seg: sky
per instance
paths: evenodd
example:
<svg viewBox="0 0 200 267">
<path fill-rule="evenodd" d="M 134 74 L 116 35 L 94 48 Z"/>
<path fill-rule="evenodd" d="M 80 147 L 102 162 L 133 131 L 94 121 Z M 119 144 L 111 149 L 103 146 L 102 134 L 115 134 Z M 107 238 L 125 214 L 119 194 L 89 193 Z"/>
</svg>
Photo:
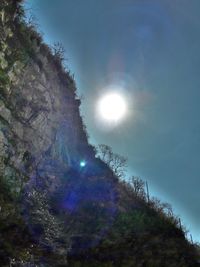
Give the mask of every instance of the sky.
<svg viewBox="0 0 200 267">
<path fill-rule="evenodd" d="M 116 152 L 128 158 L 128 175 L 136 175 L 148 181 L 150 194 L 171 204 L 175 212 L 192 235 L 194 240 L 200 242 L 200 158 L 199 154 L 200 148 L 200 51 L 200 22 L 199 18 L 200 6 L 200 0 L 73 0 L 26 0 L 25 5 L 28 14 L 32 13 L 35 17 L 45 41 L 49 44 L 58 42 L 62 43 L 66 51 L 67 65 L 74 74 L 78 89 L 78 95 L 82 98 L 81 112 L 90 137 L 89 141 L 96 145 L 102 143 L 109 145 Z M 99 122 L 95 111 L 98 98 L 114 87 L 127 98 L 129 111 L 126 119 L 117 126 L 113 127 L 107 127 Z"/>
</svg>

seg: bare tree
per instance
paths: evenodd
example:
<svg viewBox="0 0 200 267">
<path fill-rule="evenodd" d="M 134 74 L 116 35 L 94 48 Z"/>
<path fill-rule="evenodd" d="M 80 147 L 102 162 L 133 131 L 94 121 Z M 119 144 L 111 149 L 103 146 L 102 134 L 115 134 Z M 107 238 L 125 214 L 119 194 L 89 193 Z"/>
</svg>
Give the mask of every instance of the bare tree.
<svg viewBox="0 0 200 267">
<path fill-rule="evenodd" d="M 145 183 L 141 178 L 134 176 L 132 176 L 129 180 L 130 183 L 135 195 L 142 198 L 145 198 L 146 194 L 145 193 Z"/>
<path fill-rule="evenodd" d="M 59 60 L 61 61 L 59 62 L 63 62 L 66 61 L 64 54 L 65 54 L 65 50 L 62 44 L 58 42 L 56 43 L 54 43 L 54 44 L 51 49 L 52 49 L 53 55 Z"/>
<path fill-rule="evenodd" d="M 119 178 L 123 177 L 125 173 L 125 169 L 127 165 L 127 158 L 124 157 L 118 154 L 114 153 L 113 152 L 110 146 L 104 144 L 100 144 L 97 148 L 97 156 L 108 165 Z"/>
<path fill-rule="evenodd" d="M 158 198 L 154 197 L 152 197 L 150 203 L 150 204 L 157 212 L 161 214 L 165 214 L 168 218 L 173 218 L 174 216 L 173 212 L 172 207 L 169 203 L 166 202 L 162 203 Z"/>
</svg>

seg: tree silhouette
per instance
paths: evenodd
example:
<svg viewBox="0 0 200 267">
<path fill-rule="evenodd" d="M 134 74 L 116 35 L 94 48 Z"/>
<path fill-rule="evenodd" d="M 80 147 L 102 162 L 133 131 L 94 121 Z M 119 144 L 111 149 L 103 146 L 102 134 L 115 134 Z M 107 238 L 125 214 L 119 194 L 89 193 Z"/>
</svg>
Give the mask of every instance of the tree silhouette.
<svg viewBox="0 0 200 267">
<path fill-rule="evenodd" d="M 56 59 L 57 58 L 62 64 L 65 60 L 66 61 L 65 57 L 64 53 L 65 55 L 65 50 L 62 44 L 58 42 L 54 43 L 52 47 L 51 46 L 52 52 Z"/>
<path fill-rule="evenodd" d="M 143 199 L 144 199 L 146 195 L 145 192 L 145 182 L 140 178 L 135 176 L 131 176 L 129 180 L 131 187 L 132 188 L 135 195 Z"/>
<path fill-rule="evenodd" d="M 97 148 L 97 156 L 108 165 L 119 178 L 123 177 L 125 173 L 125 169 L 127 165 L 127 158 L 113 152 L 110 146 L 104 144 L 100 144 Z"/>
</svg>

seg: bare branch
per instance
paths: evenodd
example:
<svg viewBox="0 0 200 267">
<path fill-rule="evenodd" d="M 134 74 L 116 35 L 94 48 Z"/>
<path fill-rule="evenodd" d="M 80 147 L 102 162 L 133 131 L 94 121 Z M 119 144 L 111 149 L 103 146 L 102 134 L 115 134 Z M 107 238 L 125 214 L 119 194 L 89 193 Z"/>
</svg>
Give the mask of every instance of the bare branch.
<svg viewBox="0 0 200 267">
<path fill-rule="evenodd" d="M 125 172 L 125 168 L 127 165 L 127 158 L 124 157 L 118 154 L 113 153 L 113 152 L 110 146 L 104 144 L 100 144 L 97 148 L 97 154 L 101 160 L 105 162 L 113 171 L 118 177 L 123 177 Z"/>
</svg>

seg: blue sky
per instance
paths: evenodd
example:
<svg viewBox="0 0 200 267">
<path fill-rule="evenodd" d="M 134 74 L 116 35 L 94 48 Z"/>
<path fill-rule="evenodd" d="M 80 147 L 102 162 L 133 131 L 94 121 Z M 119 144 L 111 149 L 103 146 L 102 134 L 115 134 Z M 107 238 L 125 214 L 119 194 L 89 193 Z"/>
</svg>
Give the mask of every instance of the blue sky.
<svg viewBox="0 0 200 267">
<path fill-rule="evenodd" d="M 199 101 L 200 97 L 200 22 L 199 18 L 200 6 L 199 0 L 85 0 L 58 0 L 54 1 L 44 0 L 27 0 L 25 6 L 31 9 L 36 18 L 45 41 L 51 44 L 58 41 L 62 43 L 65 48 L 69 67 L 75 75 L 79 95 L 83 95 L 84 99 L 82 104 L 81 111 L 90 136 L 90 142 L 95 144 L 104 143 L 110 145 L 115 151 L 129 158 L 128 174 L 135 174 L 148 181 L 151 194 L 157 196 L 162 200 L 171 203 L 176 214 L 180 215 L 183 222 L 193 235 L 194 240 L 200 241 L 200 196 L 199 192 L 200 184 L 200 121 L 199 117 L 200 111 Z M 125 95 L 128 96 L 130 103 L 130 115 L 124 123 L 108 131 L 98 124 L 94 111 L 97 98 L 111 85 L 121 86 Z"/>
</svg>

